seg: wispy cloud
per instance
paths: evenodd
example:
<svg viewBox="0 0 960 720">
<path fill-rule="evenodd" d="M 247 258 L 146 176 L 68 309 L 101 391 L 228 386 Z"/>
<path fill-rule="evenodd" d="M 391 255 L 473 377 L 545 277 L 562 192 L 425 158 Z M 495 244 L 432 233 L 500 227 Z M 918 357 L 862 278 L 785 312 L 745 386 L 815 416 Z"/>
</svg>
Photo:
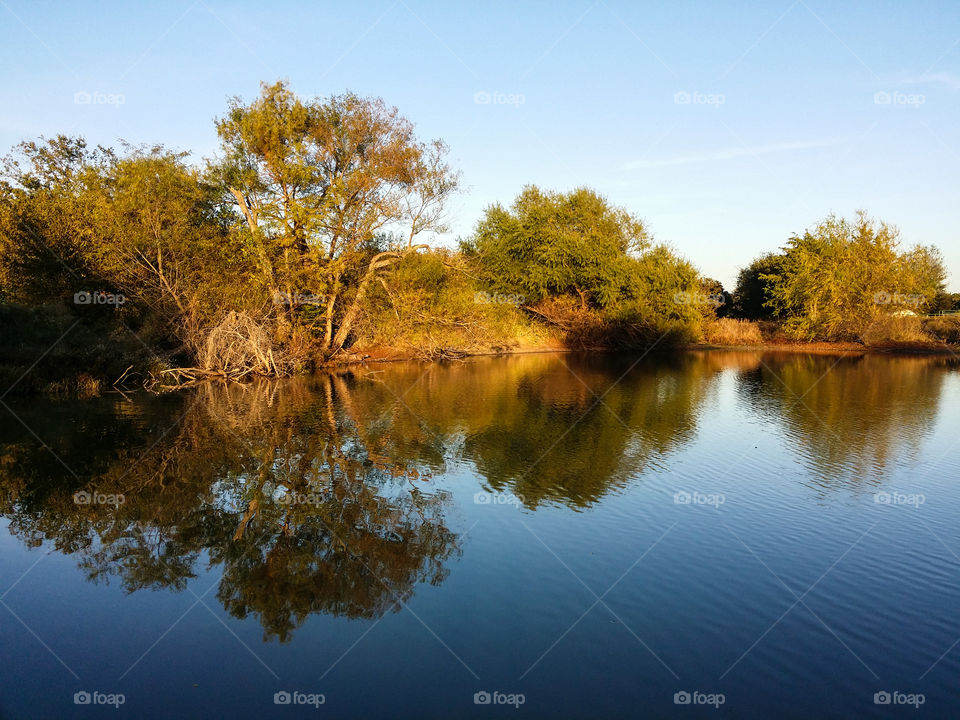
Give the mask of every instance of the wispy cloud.
<svg viewBox="0 0 960 720">
<path fill-rule="evenodd" d="M 747 157 L 752 157 L 793 151 L 828 147 L 842 144 L 843 140 L 838 138 L 766 144 L 753 146 L 739 146 L 723 148 L 717 150 L 692 153 L 665 158 L 653 159 L 641 159 L 629 162 L 624 165 L 625 170 L 664 167 L 732 160 Z"/>
</svg>

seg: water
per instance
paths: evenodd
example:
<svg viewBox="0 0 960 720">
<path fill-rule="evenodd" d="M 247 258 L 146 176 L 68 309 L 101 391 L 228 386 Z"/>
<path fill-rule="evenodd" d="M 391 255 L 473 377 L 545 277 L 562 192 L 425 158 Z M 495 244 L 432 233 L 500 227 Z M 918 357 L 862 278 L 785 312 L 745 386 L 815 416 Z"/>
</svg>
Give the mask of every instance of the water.
<svg viewBox="0 0 960 720">
<path fill-rule="evenodd" d="M 960 491 L 960 374 L 954 359 L 716 351 L 669 355 L 530 355 L 444 364 L 396 364 L 241 387 L 206 386 L 163 397 L 115 394 L 87 401 L 3 400 L 0 425 L 0 717 L 314 717 L 359 718 L 880 717 L 896 712 L 935 717 L 960 717 Z M 875 694 L 887 692 L 895 708 L 875 703 Z M 75 693 L 89 693 L 91 705 L 75 704 Z"/>
</svg>

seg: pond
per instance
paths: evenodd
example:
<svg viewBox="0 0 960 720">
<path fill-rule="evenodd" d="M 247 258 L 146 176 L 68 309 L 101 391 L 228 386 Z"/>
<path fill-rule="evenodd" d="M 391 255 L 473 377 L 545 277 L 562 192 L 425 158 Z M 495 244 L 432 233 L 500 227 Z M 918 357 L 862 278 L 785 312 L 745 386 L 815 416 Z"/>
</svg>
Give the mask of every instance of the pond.
<svg viewBox="0 0 960 720">
<path fill-rule="evenodd" d="M 436 364 L 400 363 L 242 386 L 206 385 L 166 396 L 112 393 L 92 400 L 2 399 L 0 427 L 0 717 L 322 717 L 353 718 L 886 717 L 895 712 L 936 717 L 960 717 L 960 371 L 955 358 L 726 351 L 669 354 L 533 354 Z"/>
</svg>

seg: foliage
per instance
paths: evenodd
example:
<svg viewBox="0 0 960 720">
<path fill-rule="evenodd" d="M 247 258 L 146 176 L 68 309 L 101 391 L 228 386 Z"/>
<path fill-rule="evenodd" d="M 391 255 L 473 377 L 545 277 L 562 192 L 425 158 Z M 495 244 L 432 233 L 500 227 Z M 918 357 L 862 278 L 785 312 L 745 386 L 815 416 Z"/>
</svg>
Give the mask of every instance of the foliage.
<svg viewBox="0 0 960 720">
<path fill-rule="evenodd" d="M 757 322 L 728 318 L 720 318 L 706 326 L 706 341 L 711 344 L 728 346 L 739 345 L 761 345 L 764 341 Z"/>
<path fill-rule="evenodd" d="M 876 346 L 888 344 L 923 343 L 928 343 L 932 342 L 932 337 L 925 332 L 921 318 L 908 316 L 898 316 L 887 314 L 880 314 L 865 328 L 862 334 L 862 341 L 869 346 Z"/>
<path fill-rule="evenodd" d="M 221 142 L 218 157 L 199 168 L 183 153 L 156 146 L 89 147 L 83 139 L 62 136 L 19 144 L 4 161 L 0 181 L 0 303 L 37 309 L 47 330 L 76 317 L 87 334 L 69 338 L 89 349 L 126 332 L 152 353 L 151 361 L 126 346 L 122 360 L 193 365 L 191 372 L 228 374 L 283 374 L 349 353 L 386 348 L 423 357 L 442 357 L 531 346 L 630 347 L 699 341 L 706 336 L 740 342 L 755 335 L 751 326 L 716 322 L 725 318 L 781 322 L 791 337 L 805 339 L 876 338 L 888 315 L 958 310 L 958 295 L 944 293 L 945 268 L 939 250 L 924 245 L 901 251 L 897 229 L 859 213 L 851 222 L 833 215 L 742 269 L 733 296 L 668 247 L 654 242 L 641 218 L 585 187 L 559 193 L 527 185 L 509 206 L 491 205 L 459 250 L 430 250 L 418 240 L 446 231 L 445 207 L 461 183 L 442 140 L 420 141 L 411 122 L 381 100 L 350 93 L 302 100 L 283 82 L 264 85 L 251 103 L 234 98 L 215 125 Z M 75 293 L 97 290 L 121 294 L 128 301 L 109 315 L 71 302 Z M 114 366 L 90 359 L 96 377 L 107 380 Z M 65 375 L 76 379 L 84 370 L 70 366 Z"/>
<path fill-rule="evenodd" d="M 805 339 L 856 339 L 878 315 L 899 308 L 890 306 L 890 298 L 916 298 L 918 306 L 926 305 L 942 290 L 945 272 L 938 253 L 930 248 L 916 248 L 904 253 L 899 252 L 899 231 L 892 226 L 874 221 L 861 211 L 852 222 L 832 215 L 802 235 L 795 235 L 789 241 L 779 268 L 775 272 L 760 275 L 761 279 L 770 283 L 770 306 L 786 319 L 786 327 L 795 336 Z"/>
<path fill-rule="evenodd" d="M 474 236 L 465 246 L 469 254 L 479 255 L 484 279 L 494 291 L 522 293 L 530 303 L 552 296 L 569 294 L 577 297 L 583 307 L 608 307 L 617 301 L 629 283 L 628 259 L 649 247 L 649 237 L 642 222 L 622 208 L 613 207 L 601 196 L 588 188 L 579 188 L 569 193 L 544 192 L 535 186 L 526 186 L 509 210 L 497 205 L 489 207 L 478 225 Z"/>
<path fill-rule="evenodd" d="M 383 273 L 368 295 L 357 333 L 356 347 L 384 346 L 423 357 L 437 357 L 453 353 L 502 351 L 524 345 L 539 346 L 549 340 L 546 330 L 530 323 L 513 296 L 502 296 L 483 291 L 475 278 L 475 268 L 462 254 L 443 249 L 424 253 L 408 255 Z"/>
<path fill-rule="evenodd" d="M 262 281 L 274 295 L 284 291 L 289 299 L 306 293 L 322 296 L 324 312 L 320 332 L 322 348 L 334 352 L 345 346 L 364 297 L 377 272 L 414 249 L 413 240 L 419 233 L 443 230 L 442 205 L 458 186 L 458 177 L 446 162 L 447 147 L 440 141 L 426 144 L 416 138 L 412 123 L 378 99 L 363 98 L 351 93 L 303 102 L 282 82 L 262 86 L 260 97 L 248 105 L 236 97 L 217 126 L 223 157 L 209 169 L 233 199 L 246 224 L 242 237 L 257 260 Z M 406 224 L 409 228 L 406 246 L 386 248 L 376 244 L 384 231 Z M 298 323 L 297 302 L 285 305 L 289 322 Z"/>
<path fill-rule="evenodd" d="M 775 317 L 777 310 L 771 306 L 772 298 L 772 283 L 768 278 L 779 274 L 783 261 L 783 254 L 765 253 L 740 270 L 738 275 L 736 287 L 733 294 L 732 315 L 737 318 L 751 320 L 763 320 Z"/>
<path fill-rule="evenodd" d="M 662 245 L 654 246 L 642 222 L 624 209 L 612 206 L 592 189 L 580 188 L 568 193 L 545 192 L 534 186 L 527 186 L 508 210 L 496 204 L 488 208 L 473 237 L 462 245 L 465 253 L 478 264 L 480 279 L 489 291 L 522 297 L 531 311 L 566 330 L 568 342 L 581 346 L 646 344 L 666 336 L 679 340 L 696 339 L 704 309 L 689 299 L 700 297 L 697 269 Z M 578 311 L 568 301 L 577 303 Z"/>
</svg>

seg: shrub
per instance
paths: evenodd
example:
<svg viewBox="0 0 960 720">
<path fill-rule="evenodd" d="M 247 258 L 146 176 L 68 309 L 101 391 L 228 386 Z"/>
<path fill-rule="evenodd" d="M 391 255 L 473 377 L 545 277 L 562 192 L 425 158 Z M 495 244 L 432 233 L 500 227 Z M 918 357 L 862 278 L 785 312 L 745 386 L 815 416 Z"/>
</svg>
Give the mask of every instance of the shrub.
<svg viewBox="0 0 960 720">
<path fill-rule="evenodd" d="M 923 324 L 923 328 L 926 333 L 943 342 L 953 344 L 960 344 L 960 316 L 952 317 L 939 317 L 927 319 Z"/>
<path fill-rule="evenodd" d="M 474 277 L 474 270 L 462 255 L 445 250 L 408 255 L 387 271 L 371 289 L 364 303 L 363 314 L 357 325 L 356 348 L 388 347 L 427 357 L 439 357 L 456 353 L 500 351 L 524 345 L 539 345 L 550 339 L 545 326 L 531 321 L 521 306 L 525 298 L 482 291 Z"/>
<path fill-rule="evenodd" d="M 759 327 L 756 322 L 726 318 L 721 318 L 707 324 L 705 330 L 707 340 L 710 344 L 721 345 L 755 345 L 762 344 L 763 338 Z"/>
<path fill-rule="evenodd" d="M 890 343 L 928 343 L 933 339 L 924 332 L 922 319 L 915 316 L 898 316 L 885 314 L 877 317 L 867 326 L 862 335 L 862 341 L 867 345 L 880 345 Z"/>
</svg>

